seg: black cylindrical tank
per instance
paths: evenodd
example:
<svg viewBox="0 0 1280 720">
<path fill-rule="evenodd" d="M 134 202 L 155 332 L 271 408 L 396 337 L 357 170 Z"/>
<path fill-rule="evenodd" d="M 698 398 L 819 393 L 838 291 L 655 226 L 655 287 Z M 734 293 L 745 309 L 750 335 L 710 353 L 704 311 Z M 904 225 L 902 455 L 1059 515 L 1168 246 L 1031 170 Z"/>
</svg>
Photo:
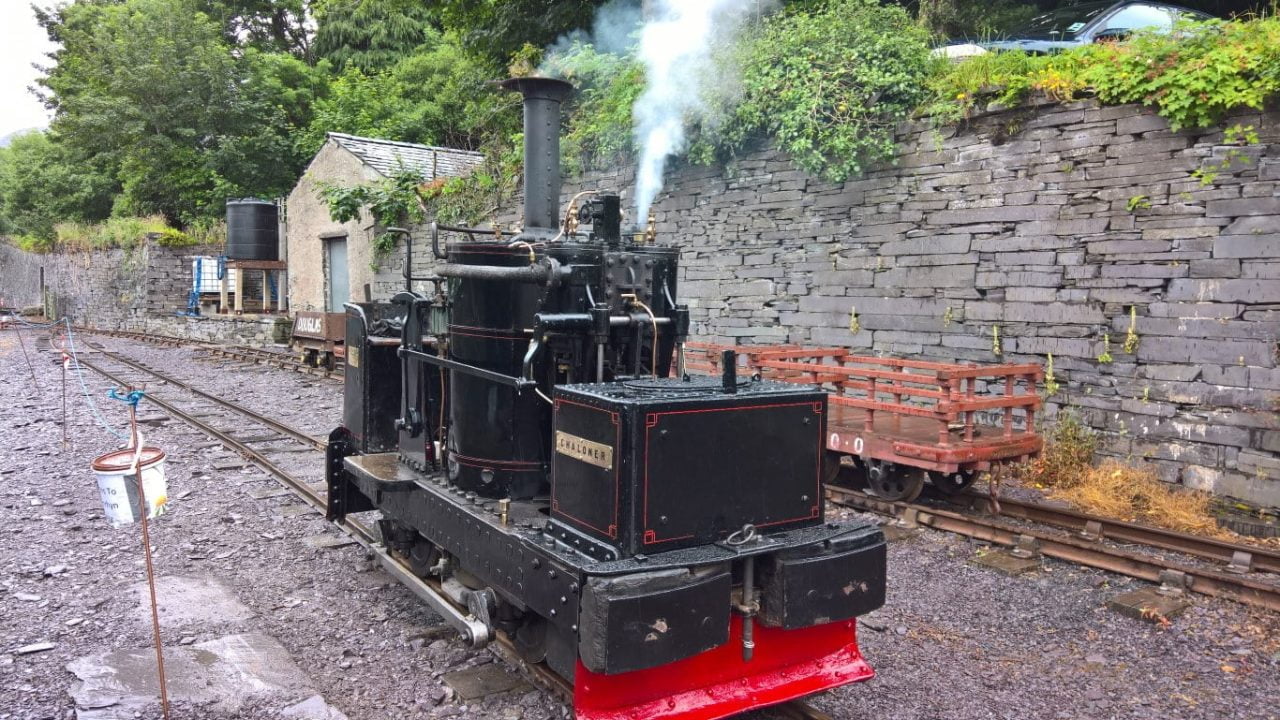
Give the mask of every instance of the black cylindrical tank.
<svg viewBox="0 0 1280 720">
<path fill-rule="evenodd" d="M 276 261 L 279 257 L 279 217 L 277 205 L 271 201 L 249 198 L 227 200 L 226 207 L 227 239 L 226 246 L 226 256 L 231 259 Z"/>
<path fill-rule="evenodd" d="M 530 387 L 522 390 L 460 371 L 450 372 L 450 408 L 448 472 L 450 481 L 461 488 L 491 498 L 526 499 L 547 493 L 552 406 Z M 549 292 L 540 284 L 469 278 L 450 279 L 449 356 L 454 360 L 511 377 L 519 377 L 532 334 L 536 313 L 585 312 L 587 305 L 582 288 Z M 525 268 L 530 262 L 528 246 L 499 243 L 453 243 L 448 246 L 448 258 L 453 264 Z M 536 253 L 539 263 L 548 253 L 562 264 L 600 265 L 602 250 L 598 245 L 556 245 Z M 544 352 L 533 365 L 533 378 L 542 379 L 549 370 Z"/>
</svg>

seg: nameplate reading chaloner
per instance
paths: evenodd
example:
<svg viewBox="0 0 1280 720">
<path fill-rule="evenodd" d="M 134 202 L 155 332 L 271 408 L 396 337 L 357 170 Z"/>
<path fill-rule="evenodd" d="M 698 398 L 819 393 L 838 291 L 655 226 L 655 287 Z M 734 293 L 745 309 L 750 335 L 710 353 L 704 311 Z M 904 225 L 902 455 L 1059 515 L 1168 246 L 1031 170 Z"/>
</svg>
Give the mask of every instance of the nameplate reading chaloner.
<svg viewBox="0 0 1280 720">
<path fill-rule="evenodd" d="M 556 452 L 581 461 L 609 470 L 613 469 L 613 448 L 608 445 L 596 442 L 562 431 L 557 431 L 555 438 L 555 448 Z"/>
</svg>

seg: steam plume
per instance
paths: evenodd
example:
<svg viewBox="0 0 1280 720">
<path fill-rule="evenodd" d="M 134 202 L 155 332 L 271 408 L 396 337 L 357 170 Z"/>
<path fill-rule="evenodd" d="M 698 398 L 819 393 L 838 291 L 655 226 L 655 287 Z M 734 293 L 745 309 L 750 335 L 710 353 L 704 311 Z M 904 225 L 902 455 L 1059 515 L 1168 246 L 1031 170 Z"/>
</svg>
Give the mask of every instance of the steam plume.
<svg viewBox="0 0 1280 720">
<path fill-rule="evenodd" d="M 559 61 L 577 46 L 588 44 L 600 52 L 621 55 L 630 55 L 636 43 L 635 35 L 643 20 L 640 0 L 612 0 L 596 10 L 590 31 L 579 29 L 563 34 L 553 43 L 545 49 L 543 62 L 538 71 L 540 75 L 555 76 L 560 74 Z"/>
<path fill-rule="evenodd" d="M 713 80 L 712 43 L 732 38 L 751 14 L 759 11 L 759 4 L 740 0 L 652 0 L 647 21 L 641 32 L 639 56 L 646 69 L 647 84 L 634 109 L 635 133 L 640 149 L 636 186 L 636 223 L 644 223 L 652 203 L 661 188 L 667 156 L 684 149 L 686 140 L 686 123 L 699 118 L 706 111 L 704 84 Z"/>
</svg>

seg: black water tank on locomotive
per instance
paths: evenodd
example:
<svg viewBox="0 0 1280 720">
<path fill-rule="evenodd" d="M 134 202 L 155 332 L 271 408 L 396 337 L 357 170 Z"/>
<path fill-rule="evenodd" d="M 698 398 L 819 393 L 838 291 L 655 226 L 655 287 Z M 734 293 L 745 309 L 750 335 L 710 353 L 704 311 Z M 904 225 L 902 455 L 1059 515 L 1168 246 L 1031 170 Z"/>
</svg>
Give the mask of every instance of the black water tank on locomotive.
<svg viewBox="0 0 1280 720">
<path fill-rule="evenodd" d="M 276 261 L 279 257 L 279 211 L 275 202 L 249 198 L 228 200 L 226 204 L 227 237 L 226 256 L 231 259 L 242 260 Z"/>
</svg>

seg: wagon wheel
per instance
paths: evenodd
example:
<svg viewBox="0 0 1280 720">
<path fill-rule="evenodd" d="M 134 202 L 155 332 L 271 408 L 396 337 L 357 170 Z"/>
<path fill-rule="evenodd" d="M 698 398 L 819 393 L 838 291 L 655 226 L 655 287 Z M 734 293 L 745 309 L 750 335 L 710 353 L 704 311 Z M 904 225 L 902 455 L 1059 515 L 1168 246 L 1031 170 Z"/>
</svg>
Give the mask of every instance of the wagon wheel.
<svg viewBox="0 0 1280 720">
<path fill-rule="evenodd" d="M 822 478 L 824 484 L 834 483 L 837 479 L 843 470 L 842 461 L 842 453 L 830 450 L 826 450 L 823 457 Z"/>
<path fill-rule="evenodd" d="M 975 471 L 969 470 L 946 475 L 935 472 L 928 473 L 930 481 L 939 492 L 948 497 L 953 497 L 961 493 L 975 481 L 977 475 Z"/>
<path fill-rule="evenodd" d="M 919 496 L 923 489 L 926 473 L 921 469 L 886 463 L 880 463 L 871 467 L 868 473 L 869 488 L 880 498 L 896 502 L 912 502 Z"/>
</svg>

